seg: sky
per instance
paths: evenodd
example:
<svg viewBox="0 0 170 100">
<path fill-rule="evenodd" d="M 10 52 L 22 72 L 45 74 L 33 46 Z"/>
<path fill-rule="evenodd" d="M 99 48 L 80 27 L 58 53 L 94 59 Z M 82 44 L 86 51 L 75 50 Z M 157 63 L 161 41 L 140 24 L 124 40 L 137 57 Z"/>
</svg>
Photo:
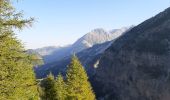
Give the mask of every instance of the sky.
<svg viewBox="0 0 170 100">
<path fill-rule="evenodd" d="M 27 49 L 33 49 L 48 46 L 62 46 L 74 43 L 80 37 L 92 30 L 96 28 L 103 28 L 106 30 L 110 30 L 133 25 L 137 25 L 149 18 L 152 17 L 170 6 L 170 0 L 19 0 L 19 2 L 13 2 L 14 6 L 16 7 L 17 11 L 22 11 L 24 15 L 24 18 L 34 17 L 35 21 L 32 27 L 26 28 L 21 31 L 17 31 L 17 36 L 24 44 Z"/>
</svg>

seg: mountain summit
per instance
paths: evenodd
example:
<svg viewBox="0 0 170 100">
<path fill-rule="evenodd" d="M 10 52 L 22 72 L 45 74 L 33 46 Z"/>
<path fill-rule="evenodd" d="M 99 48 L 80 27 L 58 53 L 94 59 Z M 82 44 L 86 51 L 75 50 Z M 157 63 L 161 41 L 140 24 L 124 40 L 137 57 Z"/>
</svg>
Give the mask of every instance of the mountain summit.
<svg viewBox="0 0 170 100">
<path fill-rule="evenodd" d="M 118 37 L 128 30 L 130 27 L 127 27 L 119 29 L 114 29 L 114 31 L 107 32 L 107 31 L 101 28 L 99 28 L 95 29 L 90 32 L 86 34 L 75 42 L 72 46 L 72 51 L 75 52 L 79 52 L 83 50 L 93 46 L 93 45 L 100 44 L 105 42 L 110 41 L 117 38 Z"/>
<path fill-rule="evenodd" d="M 36 74 L 38 78 L 40 78 L 45 77 L 48 73 L 49 71 L 56 75 L 60 72 L 65 73 L 65 70 L 70 61 L 71 57 L 71 56 L 74 52 L 79 58 L 81 62 L 85 68 L 89 76 L 90 76 L 94 75 L 96 66 L 96 62 L 100 59 L 100 55 L 115 41 L 118 37 L 126 32 L 132 28 L 130 27 L 128 28 L 116 29 L 109 32 L 108 32 L 103 29 L 97 29 L 93 30 L 85 35 L 68 48 L 65 48 L 60 51 L 53 53 L 53 55 L 49 56 L 48 55 L 48 59 L 51 59 L 51 57 L 53 61 L 35 69 Z M 47 57 L 46 55 L 44 58 Z"/>
<path fill-rule="evenodd" d="M 108 32 L 101 28 L 95 29 L 90 32 L 86 34 L 71 45 L 64 47 L 47 47 L 36 49 L 34 50 L 37 52 L 44 58 L 44 61 L 46 64 L 49 63 L 61 60 L 62 59 L 65 57 L 72 55 L 73 53 L 77 53 L 81 51 L 91 47 L 97 44 L 99 44 L 112 40 L 116 39 L 118 37 L 130 29 L 132 27 L 127 27 L 125 28 L 118 29 L 114 29 L 114 31 L 112 31 Z"/>
</svg>

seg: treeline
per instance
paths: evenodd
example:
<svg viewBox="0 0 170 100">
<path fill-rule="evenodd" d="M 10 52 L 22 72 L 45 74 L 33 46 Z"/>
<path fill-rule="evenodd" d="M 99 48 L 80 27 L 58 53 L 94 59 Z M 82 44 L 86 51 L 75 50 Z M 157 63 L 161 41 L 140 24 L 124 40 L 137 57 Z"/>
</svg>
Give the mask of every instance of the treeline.
<svg viewBox="0 0 170 100">
<path fill-rule="evenodd" d="M 89 83 L 87 75 L 81 64 L 75 56 L 73 58 L 69 66 L 67 71 L 66 78 L 64 78 L 60 75 L 56 78 L 51 74 L 41 82 L 40 87 L 39 86 L 37 81 L 36 80 L 35 75 L 33 69 L 36 59 L 37 60 L 35 56 L 28 55 L 25 50 L 22 43 L 16 37 L 14 30 L 21 30 L 25 27 L 31 26 L 31 25 L 34 20 L 33 18 L 25 19 L 23 19 L 23 14 L 19 12 L 16 12 L 15 8 L 12 6 L 11 1 L 13 0 L 0 0 L 0 100 L 41 100 L 39 99 L 46 100 L 94 100 L 95 96 Z"/>
<path fill-rule="evenodd" d="M 95 96 L 92 90 L 90 83 L 88 82 L 88 78 L 86 73 L 83 67 L 76 56 L 73 56 L 72 60 L 69 66 L 68 67 L 67 71 L 66 78 L 62 78 L 64 77 L 60 74 L 55 78 L 54 77 L 51 73 L 46 78 L 42 80 L 40 86 L 41 86 L 40 95 L 42 100 L 95 100 Z"/>
</svg>

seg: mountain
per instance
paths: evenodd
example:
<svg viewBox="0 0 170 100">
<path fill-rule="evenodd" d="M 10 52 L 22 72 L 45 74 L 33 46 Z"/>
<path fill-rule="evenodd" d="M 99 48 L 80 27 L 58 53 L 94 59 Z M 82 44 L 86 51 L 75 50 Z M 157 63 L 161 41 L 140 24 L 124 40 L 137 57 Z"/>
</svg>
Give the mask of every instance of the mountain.
<svg viewBox="0 0 170 100">
<path fill-rule="evenodd" d="M 36 58 L 43 59 L 41 55 L 42 54 L 40 54 L 34 50 L 30 49 L 26 50 L 26 53 L 30 55 L 36 55 L 38 57 Z"/>
<path fill-rule="evenodd" d="M 91 47 L 97 44 L 100 44 L 105 42 L 110 41 L 118 37 L 128 30 L 128 29 L 132 27 L 132 26 L 130 27 L 124 27 L 120 29 L 115 29 L 109 32 L 108 32 L 101 28 L 95 29 L 90 32 L 86 34 L 71 45 L 70 45 L 63 47 L 47 47 L 36 49 L 34 50 L 37 52 L 43 57 L 45 64 L 55 62 L 60 60 L 64 58 L 73 54 L 73 53 L 77 53 L 81 51 Z"/>
<path fill-rule="evenodd" d="M 95 29 L 90 32 L 86 34 L 75 42 L 72 46 L 72 51 L 74 52 L 78 52 L 90 47 L 91 47 L 96 44 L 100 44 L 106 42 L 106 41 L 110 41 L 118 37 L 128 30 L 130 27 L 124 27 L 120 29 L 115 29 L 109 32 L 108 32 L 101 28 Z"/>
<path fill-rule="evenodd" d="M 59 57 L 61 58 L 50 63 L 46 63 L 46 64 L 40 67 L 35 68 L 35 71 L 38 79 L 39 78 L 46 77 L 46 75 L 50 72 L 51 72 L 55 75 L 56 75 L 60 72 L 65 73 L 67 65 L 68 65 L 71 59 L 73 53 L 75 52 L 78 57 L 82 63 L 85 67 L 87 72 L 89 76 L 93 76 L 95 72 L 95 70 L 97 66 L 98 61 L 100 58 L 100 56 L 105 50 L 106 49 L 121 35 L 128 31 L 132 28 L 132 26 L 130 27 L 125 27 L 120 29 L 116 29 L 109 32 L 104 31 L 106 30 L 100 29 L 96 29 L 88 33 L 81 38 L 77 41 L 71 46 L 67 48 L 66 47 L 66 52 L 64 51 L 65 53 L 61 53 L 60 51 L 52 54 L 55 54 L 51 56 L 55 57 Z M 65 54 L 64 57 L 58 56 L 59 54 Z M 61 51 L 63 52 L 63 50 Z M 58 55 L 56 55 L 57 53 Z"/>
<path fill-rule="evenodd" d="M 128 32 L 119 38 L 104 52 L 99 62 L 99 65 L 97 69 L 95 77 L 92 83 L 96 93 L 99 99 L 106 100 L 170 100 L 170 43 L 170 8 L 169 8 L 157 15 L 145 21 L 137 26 L 133 28 Z"/>
<path fill-rule="evenodd" d="M 97 65 L 96 65 L 98 61 L 99 60 L 101 55 L 105 50 L 106 49 L 111 45 L 113 41 L 109 41 L 101 44 L 94 45 L 93 47 L 83 50 L 80 52 L 76 54 L 85 68 L 88 73 L 89 76 L 91 76 L 95 74 L 95 70 L 97 67 Z M 57 73 L 63 73 L 63 75 L 66 71 L 66 68 L 69 63 L 70 63 L 71 59 L 72 55 L 68 56 L 62 59 L 61 60 L 46 64 L 40 67 L 36 67 L 35 70 L 37 78 L 41 78 L 46 77 L 46 74 L 47 76 L 49 72 L 52 72 L 55 76 L 59 74 Z"/>
<path fill-rule="evenodd" d="M 55 62 L 53 61 L 58 61 L 69 55 L 70 55 L 70 51 L 71 45 L 69 45 L 67 46 L 61 47 L 53 50 L 52 52 L 47 55 L 44 55 L 43 58 L 45 64 Z"/>
<path fill-rule="evenodd" d="M 48 63 L 52 62 L 56 60 L 56 61 L 60 59 L 60 57 L 64 57 L 67 53 L 68 55 L 68 53 L 70 49 L 69 50 L 70 46 L 71 45 L 68 45 L 63 47 L 58 46 L 60 47 L 52 46 L 50 46 L 36 49 L 32 49 L 26 50 L 30 52 L 30 51 L 35 53 L 41 56 L 42 57 L 45 64 Z"/>
<path fill-rule="evenodd" d="M 51 46 L 46 47 L 40 48 L 33 50 L 37 52 L 42 56 L 50 55 L 51 54 L 55 51 L 59 50 L 61 47 Z"/>
</svg>

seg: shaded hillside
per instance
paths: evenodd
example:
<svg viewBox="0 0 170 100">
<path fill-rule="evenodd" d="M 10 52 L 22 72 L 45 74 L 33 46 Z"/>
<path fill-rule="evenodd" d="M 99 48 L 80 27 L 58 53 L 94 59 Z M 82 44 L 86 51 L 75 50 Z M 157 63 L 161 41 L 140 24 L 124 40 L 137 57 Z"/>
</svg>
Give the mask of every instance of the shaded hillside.
<svg viewBox="0 0 170 100">
<path fill-rule="evenodd" d="M 98 97 L 105 98 L 105 100 L 170 100 L 170 75 L 169 77 L 170 71 L 170 31 L 170 8 L 169 8 L 154 17 L 149 19 L 135 27 L 115 41 L 105 52 L 102 56 L 101 61 L 100 59 L 99 65 L 93 86 L 94 86 Z M 100 86 L 100 92 L 98 90 Z"/>
<path fill-rule="evenodd" d="M 87 71 L 90 76 L 94 75 L 96 67 L 97 67 L 97 63 L 100 58 L 101 55 L 105 50 L 106 49 L 111 45 L 113 41 L 108 41 L 110 42 L 107 42 L 100 44 L 94 46 L 88 49 L 86 49 L 76 54 L 85 68 L 86 68 Z M 49 74 L 49 72 L 51 72 L 55 75 L 56 75 L 60 72 L 64 74 L 66 70 L 68 64 L 70 63 L 71 59 L 72 56 L 68 56 L 58 61 L 51 63 L 46 64 L 40 67 L 35 68 L 35 70 L 37 77 L 38 78 L 47 77 L 45 76 Z"/>
</svg>

